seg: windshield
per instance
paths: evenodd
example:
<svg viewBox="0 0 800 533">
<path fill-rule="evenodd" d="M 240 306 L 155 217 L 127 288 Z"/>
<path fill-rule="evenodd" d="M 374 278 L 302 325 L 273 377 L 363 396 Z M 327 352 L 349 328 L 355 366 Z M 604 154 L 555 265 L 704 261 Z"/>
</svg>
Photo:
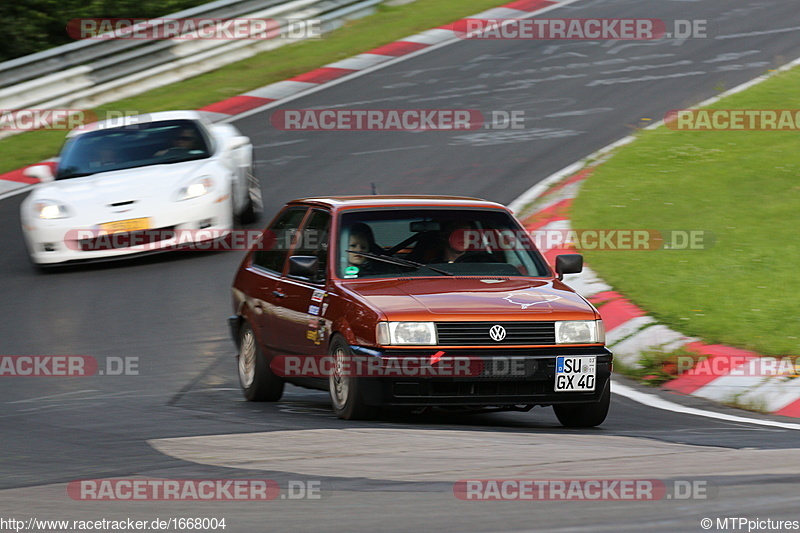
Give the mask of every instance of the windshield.
<svg viewBox="0 0 800 533">
<path fill-rule="evenodd" d="M 338 275 L 345 279 L 387 277 L 455 276 L 549 276 L 550 272 L 528 235 L 508 213 L 499 210 L 473 209 L 423 209 L 409 210 L 359 210 L 345 213 L 341 216 L 338 247 Z"/>
<path fill-rule="evenodd" d="M 85 176 L 103 172 L 159 164 L 168 164 L 210 157 L 208 143 L 199 126 L 193 120 L 171 120 L 131 125 L 88 132 L 69 139 L 62 150 L 56 178 L 58 180 Z"/>
</svg>

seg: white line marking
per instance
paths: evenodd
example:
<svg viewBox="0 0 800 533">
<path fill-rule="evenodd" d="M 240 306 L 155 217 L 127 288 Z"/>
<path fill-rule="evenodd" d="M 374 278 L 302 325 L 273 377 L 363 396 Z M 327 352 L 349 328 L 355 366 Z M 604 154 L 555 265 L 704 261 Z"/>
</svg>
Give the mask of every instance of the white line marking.
<svg viewBox="0 0 800 533">
<path fill-rule="evenodd" d="M 422 148 L 426 148 L 431 145 L 420 145 L 418 146 L 414 146 L 402 147 L 386 149 L 351 153 L 351 155 L 365 155 L 369 154 L 389 152 Z"/>
<path fill-rule="evenodd" d="M 788 28 L 774 29 L 735 34 L 723 35 L 714 38 L 718 40 L 739 38 L 757 36 L 775 34 L 780 33 L 793 32 L 797 32 L 800 28 L 800 27 L 790 27 Z"/>
<path fill-rule="evenodd" d="M 24 186 L 20 188 L 15 189 L 3 194 L 0 194 L 0 200 L 2 200 L 22 193 L 27 192 L 32 189 L 35 185 L 27 185 L 29 186 Z"/>
<path fill-rule="evenodd" d="M 641 392 L 621 384 L 612 381 L 612 393 L 622 396 L 647 406 L 663 410 L 679 413 L 727 421 L 782 428 L 783 429 L 800 430 L 800 424 L 779 422 L 778 421 L 762 420 L 714 412 L 680 405 L 658 397 L 652 394 Z"/>
<path fill-rule="evenodd" d="M 275 142 L 259 145 L 255 145 L 254 148 L 269 148 L 283 146 L 288 145 L 305 142 L 308 140 L 306 139 L 298 139 L 300 140 L 283 141 L 279 142 Z"/>
<path fill-rule="evenodd" d="M 90 392 L 92 393 L 99 392 L 99 390 L 93 389 L 89 389 L 85 390 L 82 390 L 59 394 L 28 399 L 9 402 L 5 403 L 10 404 L 28 403 L 46 399 L 59 398 L 66 396 L 85 393 Z"/>
</svg>

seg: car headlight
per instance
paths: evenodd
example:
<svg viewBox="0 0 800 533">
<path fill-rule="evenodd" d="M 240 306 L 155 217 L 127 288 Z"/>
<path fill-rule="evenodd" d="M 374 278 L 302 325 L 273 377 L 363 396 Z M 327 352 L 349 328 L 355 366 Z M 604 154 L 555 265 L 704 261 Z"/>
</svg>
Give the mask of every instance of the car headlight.
<svg viewBox="0 0 800 533">
<path fill-rule="evenodd" d="M 196 179 L 187 185 L 181 188 L 178 193 L 177 201 L 181 201 L 196 198 L 207 194 L 213 190 L 214 186 L 214 182 L 210 176 L 204 176 Z"/>
<path fill-rule="evenodd" d="M 593 320 L 589 321 L 555 321 L 555 335 L 557 344 L 584 344 L 605 343 L 605 332 L 602 320 Z"/>
<path fill-rule="evenodd" d="M 37 218 L 48 220 L 66 218 L 70 216 L 70 213 L 65 204 L 50 200 L 41 200 L 34 202 L 32 207 L 34 215 Z"/>
<path fill-rule="evenodd" d="M 437 338 L 435 326 L 433 322 L 379 322 L 377 329 L 377 336 L 378 344 L 383 345 L 433 345 L 437 344 Z"/>
</svg>

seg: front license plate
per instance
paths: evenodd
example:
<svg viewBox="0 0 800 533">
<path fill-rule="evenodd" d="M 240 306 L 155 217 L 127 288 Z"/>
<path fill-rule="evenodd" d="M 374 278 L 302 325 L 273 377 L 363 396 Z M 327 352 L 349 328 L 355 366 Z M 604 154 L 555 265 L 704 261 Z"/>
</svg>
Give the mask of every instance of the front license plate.
<svg viewBox="0 0 800 533">
<path fill-rule="evenodd" d="M 110 234 L 124 232 L 144 231 L 150 228 L 150 218 L 139 218 L 137 219 L 131 219 L 105 223 L 100 225 L 100 230 L 105 233 Z"/>
<path fill-rule="evenodd" d="M 558 392 L 581 391 L 594 391 L 596 383 L 596 356 L 558 356 L 556 363 L 555 385 L 554 390 Z"/>
</svg>

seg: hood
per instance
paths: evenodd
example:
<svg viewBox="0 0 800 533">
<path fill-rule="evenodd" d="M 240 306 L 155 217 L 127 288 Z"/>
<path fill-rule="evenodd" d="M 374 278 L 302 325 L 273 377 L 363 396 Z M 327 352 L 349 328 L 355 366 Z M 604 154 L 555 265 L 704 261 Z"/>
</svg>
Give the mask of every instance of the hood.
<svg viewBox="0 0 800 533">
<path fill-rule="evenodd" d="M 439 277 L 435 278 L 414 278 L 383 280 L 367 280 L 345 283 L 346 288 L 367 301 L 373 307 L 384 314 L 390 320 L 481 320 L 478 315 L 484 315 L 487 320 L 586 320 L 595 318 L 594 308 L 567 286 L 556 280 L 536 280 L 528 278 L 488 278 Z"/>
<path fill-rule="evenodd" d="M 32 196 L 36 198 L 62 201 L 77 209 L 84 205 L 95 207 L 99 204 L 145 200 L 149 198 L 170 198 L 181 185 L 195 177 L 200 177 L 211 168 L 211 160 L 205 159 L 164 165 L 155 165 L 105 172 L 79 178 L 74 178 L 56 181 L 37 187 Z"/>
</svg>

